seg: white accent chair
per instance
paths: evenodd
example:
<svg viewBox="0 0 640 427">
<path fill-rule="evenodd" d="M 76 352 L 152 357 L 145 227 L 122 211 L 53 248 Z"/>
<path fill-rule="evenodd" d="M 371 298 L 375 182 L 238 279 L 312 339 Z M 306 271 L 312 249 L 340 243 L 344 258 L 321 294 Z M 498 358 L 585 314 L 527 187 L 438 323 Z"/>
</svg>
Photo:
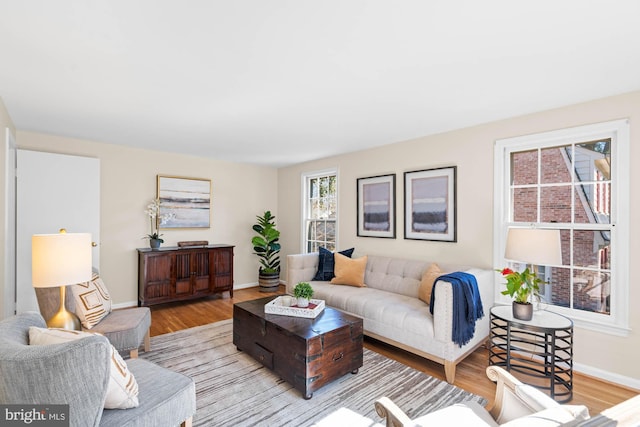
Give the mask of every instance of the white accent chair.
<svg viewBox="0 0 640 427">
<path fill-rule="evenodd" d="M 487 409 L 474 402 L 456 404 L 413 419 L 406 414 L 388 398 L 383 397 L 375 402 L 376 411 L 382 418 L 386 418 L 386 427 L 457 425 L 474 426 L 515 427 L 545 427 L 571 425 L 579 425 L 580 421 L 589 419 L 588 407 L 581 405 L 561 405 L 539 390 L 529 385 L 524 384 L 502 368 L 495 366 L 489 366 L 486 371 L 488 377 L 493 381 L 497 382 L 493 407 Z"/>
</svg>

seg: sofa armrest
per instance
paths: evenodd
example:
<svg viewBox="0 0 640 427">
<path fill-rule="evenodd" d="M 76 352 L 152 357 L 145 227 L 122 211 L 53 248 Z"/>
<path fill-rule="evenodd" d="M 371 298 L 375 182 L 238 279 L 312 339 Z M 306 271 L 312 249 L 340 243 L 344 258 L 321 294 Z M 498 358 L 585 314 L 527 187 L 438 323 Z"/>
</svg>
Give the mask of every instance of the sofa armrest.
<svg viewBox="0 0 640 427">
<path fill-rule="evenodd" d="M 317 252 L 314 253 L 302 254 L 292 254 L 287 256 L 287 276 L 286 287 L 287 293 L 293 294 L 293 289 L 298 282 L 307 282 L 311 281 L 317 272 L 319 260 L 319 256 Z"/>
<path fill-rule="evenodd" d="M 435 293 L 434 297 L 433 314 L 433 323 L 435 339 L 441 342 L 452 342 L 453 318 L 453 292 L 452 285 L 448 282 L 440 280 L 434 288 Z"/>
<path fill-rule="evenodd" d="M 434 283 L 435 294 L 433 315 L 434 333 L 436 340 L 447 343 L 452 341 L 453 319 L 453 291 L 452 286 L 449 282 L 443 281 L 439 281 L 436 287 Z M 493 303 L 493 271 L 475 268 L 469 268 L 465 272 L 474 275 L 476 279 L 483 307 L 484 315 L 484 319 L 488 318 L 489 311 Z M 476 334 L 483 336 L 488 336 L 489 332 L 489 321 L 483 321 L 479 319 L 476 325 Z"/>
</svg>

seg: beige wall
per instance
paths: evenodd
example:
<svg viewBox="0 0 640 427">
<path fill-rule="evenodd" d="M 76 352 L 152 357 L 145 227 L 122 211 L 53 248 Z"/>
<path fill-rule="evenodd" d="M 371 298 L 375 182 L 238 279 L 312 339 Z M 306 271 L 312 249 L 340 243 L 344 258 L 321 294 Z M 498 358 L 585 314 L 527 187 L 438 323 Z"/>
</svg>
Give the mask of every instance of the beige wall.
<svg viewBox="0 0 640 427">
<path fill-rule="evenodd" d="M 355 246 L 357 254 L 391 254 L 395 256 L 463 263 L 492 269 L 493 161 L 493 142 L 498 139 L 623 118 L 631 118 L 631 161 L 640 160 L 640 133 L 634 125 L 640 121 L 640 91 L 627 94 L 422 138 L 355 153 L 310 162 L 278 170 L 213 160 L 19 131 L 16 139 L 20 148 L 96 157 L 101 158 L 101 269 L 116 303 L 133 302 L 137 297 L 137 270 L 135 249 L 147 243 L 139 238 L 149 231 L 143 209 L 155 193 L 156 174 L 210 178 L 213 183 L 213 216 L 211 230 L 166 231 L 165 236 L 168 246 L 180 240 L 207 240 L 235 245 L 236 286 L 256 281 L 257 262 L 251 253 L 250 238 L 255 215 L 266 209 L 274 211 L 282 234 L 283 254 L 300 252 L 300 192 L 301 173 L 335 167 L 339 168 L 339 213 L 341 219 L 338 238 L 340 248 Z M 458 166 L 458 243 L 451 243 L 403 240 L 403 172 L 450 165 Z M 620 382 L 640 384 L 640 367 L 634 359 L 640 348 L 640 315 L 632 304 L 630 312 L 631 332 L 624 338 L 577 328 L 575 336 L 575 359 L 578 369 Z M 356 178 L 388 173 L 397 173 L 397 239 L 356 238 Z M 630 261 L 640 257 L 640 242 L 636 239 L 640 217 L 640 203 L 633 190 L 640 181 L 639 173 L 633 166 L 630 174 L 631 192 Z M 13 127 L 0 99 L 0 125 Z M 4 152 L 0 156 L 0 191 L 4 191 Z M 640 299 L 640 288 L 631 284 L 630 301 Z M 4 232 L 0 228 L 0 256 L 4 247 Z M 271 198 L 277 183 L 277 206 Z M 2 198 L 0 216 L 4 218 L 4 198 Z"/>
<path fill-rule="evenodd" d="M 253 234 L 251 228 L 256 216 L 268 208 L 277 213 L 276 200 L 270 198 L 275 192 L 277 169 L 169 153 L 130 148 L 122 146 L 22 131 L 17 132 L 17 144 L 19 148 L 99 158 L 101 165 L 101 245 L 100 262 L 101 274 L 110 290 L 115 304 L 137 302 L 137 247 L 148 247 L 148 241 L 141 238 L 150 232 L 148 218 L 143 211 L 156 193 L 156 174 L 212 179 L 212 221 L 210 229 L 162 230 L 165 246 L 175 246 L 179 240 L 207 240 L 211 243 L 225 243 L 235 245 L 234 258 L 235 287 L 257 282 L 258 261 L 252 253 L 250 240 Z"/>
<path fill-rule="evenodd" d="M 6 270 L 5 261 L 6 229 L 5 231 L 6 214 L 5 203 L 7 195 L 6 192 L 6 144 L 6 128 L 10 129 L 11 133 L 15 136 L 16 130 L 1 97 L 0 100 L 0 142 L 2 140 L 0 152 L 0 205 L 3 209 L 0 209 L 0 279 L 4 281 L 4 274 Z M 0 286 L 0 319 L 1 319 L 12 313 L 5 313 L 5 288 Z"/>
<path fill-rule="evenodd" d="M 632 237 L 638 235 L 640 220 L 640 202 L 634 189 L 640 185 L 640 173 L 633 166 L 636 160 L 640 161 L 640 127 L 633 125 L 640 122 L 640 91 L 622 95 L 454 131 L 345 155 L 328 158 L 280 169 L 278 175 L 279 200 L 278 207 L 284 254 L 300 252 L 301 173 L 335 167 L 339 170 L 339 222 L 338 249 L 356 247 L 355 257 L 365 254 L 389 254 L 394 256 L 468 264 L 488 268 L 498 267 L 493 263 L 493 150 L 494 140 L 622 118 L 630 118 L 631 130 L 631 229 L 630 261 L 640 259 L 640 242 Z M 458 242 L 452 243 L 403 240 L 403 172 L 440 167 L 457 165 L 457 184 Z M 625 338 L 576 328 L 575 337 L 575 360 L 579 369 L 595 375 L 604 376 L 618 382 L 625 381 L 640 389 L 640 365 L 635 360 L 640 348 L 640 314 L 632 303 L 630 314 L 631 331 Z M 356 178 L 396 172 L 397 192 L 397 239 L 364 238 L 356 236 Z M 637 301 L 640 297 L 640 288 L 631 284 L 630 289 L 630 301 Z"/>
</svg>

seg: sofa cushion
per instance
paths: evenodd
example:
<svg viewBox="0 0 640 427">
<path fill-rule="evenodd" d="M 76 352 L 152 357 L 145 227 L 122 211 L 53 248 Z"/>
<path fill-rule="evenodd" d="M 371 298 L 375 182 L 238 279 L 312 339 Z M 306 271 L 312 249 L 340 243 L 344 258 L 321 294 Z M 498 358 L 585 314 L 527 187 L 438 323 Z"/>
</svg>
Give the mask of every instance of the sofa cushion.
<svg viewBox="0 0 640 427">
<path fill-rule="evenodd" d="M 532 414 L 514 419 L 499 426 L 504 427 L 557 427 L 561 426 L 566 427 L 575 426 L 579 425 L 580 421 L 589 419 L 588 409 L 582 405 L 559 405 L 554 407 L 548 408 Z"/>
<path fill-rule="evenodd" d="M 139 406 L 138 395 L 138 386 L 135 379 L 129 370 L 125 362 L 114 347 L 111 344 L 111 357 L 110 378 L 104 407 L 108 409 L 125 409 Z M 64 343 L 95 335 L 97 335 L 91 332 L 77 331 L 62 329 L 48 329 L 33 326 L 29 328 L 29 341 L 31 345 L 44 345 Z"/>
<path fill-rule="evenodd" d="M 334 268 L 335 262 L 334 257 L 334 253 L 328 250 L 323 247 L 319 247 L 319 258 L 318 269 L 315 275 L 312 280 L 317 281 L 327 281 L 331 280 L 334 276 Z M 349 249 L 337 252 L 343 255 L 350 258 L 354 251 L 354 247 Z"/>
<path fill-rule="evenodd" d="M 100 333 L 108 338 L 110 342 L 120 351 L 128 351 L 139 347 L 148 331 L 151 323 L 151 316 L 149 307 L 130 307 L 125 309 L 118 309 L 114 310 L 91 329 L 92 332 Z"/>
<path fill-rule="evenodd" d="M 103 318 L 111 312 L 112 307 L 111 298 L 107 289 L 99 275 L 94 272 L 90 281 L 73 285 L 69 287 L 74 298 L 75 302 L 75 312 L 85 329 L 90 329 L 98 323 Z"/>
<path fill-rule="evenodd" d="M 360 287 L 365 287 L 364 278 L 367 261 L 367 255 L 356 259 L 349 258 L 339 253 L 335 254 L 335 255 L 335 277 L 331 279 L 330 283 L 334 284 L 345 285 Z"/>
<path fill-rule="evenodd" d="M 138 380 L 140 405 L 136 408 L 124 411 L 118 410 L 104 410 L 99 427 L 168 426 L 178 426 L 182 422 L 196 413 L 195 383 L 192 379 L 184 375 L 162 367 L 146 360 L 138 359 L 128 360 L 129 368 Z M 201 423 L 207 424 L 206 420 L 200 420 Z"/>
<path fill-rule="evenodd" d="M 452 405 L 412 420 L 415 426 L 441 426 L 445 425 L 464 426 L 485 426 L 498 427 L 498 425 L 493 419 L 487 410 L 475 402 L 467 402 Z"/>
<path fill-rule="evenodd" d="M 434 351 L 442 344 L 434 339 L 434 334 L 432 317 L 429 313 L 429 307 L 418 299 L 369 287 L 361 288 L 331 284 L 327 282 L 310 282 L 314 290 L 314 298 L 325 300 L 326 305 L 354 315 L 363 319 L 363 327 L 367 332 L 386 337 L 390 337 L 399 342 L 405 343 L 426 352 Z"/>
<path fill-rule="evenodd" d="M 426 271 L 423 274 L 419 289 L 419 299 L 423 301 L 427 304 L 430 304 L 431 296 L 432 291 L 434 283 L 437 278 L 443 274 L 442 270 L 440 268 L 437 263 L 432 263 Z"/>
<path fill-rule="evenodd" d="M 368 287 L 408 296 L 418 299 L 418 291 L 423 272 L 428 268 L 429 263 L 421 261 L 393 258 L 382 256 L 368 255 L 368 261 L 364 281 Z"/>
</svg>

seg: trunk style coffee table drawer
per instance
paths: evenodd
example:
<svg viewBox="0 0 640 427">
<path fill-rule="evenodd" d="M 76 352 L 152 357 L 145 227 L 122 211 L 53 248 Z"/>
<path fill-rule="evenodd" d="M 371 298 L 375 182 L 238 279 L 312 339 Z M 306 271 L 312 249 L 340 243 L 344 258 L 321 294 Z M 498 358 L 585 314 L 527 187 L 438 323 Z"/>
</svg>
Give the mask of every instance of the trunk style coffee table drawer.
<svg viewBox="0 0 640 427">
<path fill-rule="evenodd" d="M 264 366 L 270 369 L 273 369 L 273 353 L 259 344 L 255 342 L 255 347 L 252 353 L 253 357 L 257 360 L 261 362 Z"/>
<path fill-rule="evenodd" d="M 264 305 L 275 297 L 268 297 L 263 299 L 234 304 L 233 342 L 240 351 L 244 351 L 272 370 L 302 393 L 306 399 L 311 398 L 314 391 L 332 381 L 348 373 L 357 373 L 363 362 L 363 335 L 362 320 L 328 307 L 315 319 L 303 318 L 264 313 Z"/>
</svg>

